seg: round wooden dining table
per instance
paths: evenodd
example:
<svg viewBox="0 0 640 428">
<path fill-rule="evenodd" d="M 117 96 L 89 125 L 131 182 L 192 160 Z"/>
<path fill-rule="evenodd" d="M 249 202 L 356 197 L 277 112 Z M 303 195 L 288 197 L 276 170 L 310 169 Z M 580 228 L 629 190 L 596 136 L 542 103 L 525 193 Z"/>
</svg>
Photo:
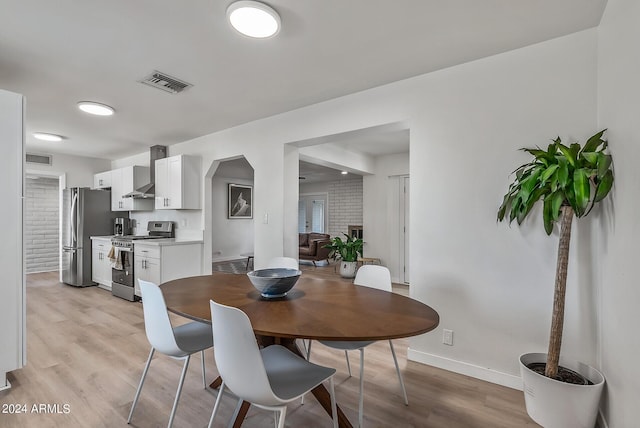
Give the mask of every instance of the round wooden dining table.
<svg viewBox="0 0 640 428">
<path fill-rule="evenodd" d="M 246 275 L 215 273 L 211 275 L 184 278 L 162 283 L 161 287 L 169 311 L 194 320 L 211 323 L 210 300 L 240 309 L 248 315 L 260 346 L 279 344 L 302 356 L 295 339 L 342 341 L 360 341 L 385 340 L 419 335 L 435 329 L 439 323 L 439 315 L 434 309 L 416 300 L 397 294 L 343 282 L 301 276 L 293 289 L 282 298 L 266 299 L 254 288 Z M 326 411 L 331 416 L 330 394 L 322 384 L 311 391 Z M 340 428 L 352 426 L 342 411 L 338 407 L 338 420 Z M 250 406 L 246 403 L 234 423 L 233 427 L 239 427 Z M 220 383 L 219 379 L 211 385 L 216 386 Z"/>
</svg>

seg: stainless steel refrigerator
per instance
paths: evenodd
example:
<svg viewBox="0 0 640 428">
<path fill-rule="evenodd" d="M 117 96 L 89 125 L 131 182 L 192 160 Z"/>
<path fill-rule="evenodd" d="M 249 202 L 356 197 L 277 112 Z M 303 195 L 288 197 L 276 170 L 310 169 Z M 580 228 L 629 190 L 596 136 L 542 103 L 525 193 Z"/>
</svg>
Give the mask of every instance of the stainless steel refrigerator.
<svg viewBox="0 0 640 428">
<path fill-rule="evenodd" d="M 67 284 L 80 287 L 84 286 L 95 285 L 91 280 L 92 276 L 91 267 L 91 236 L 107 236 L 113 234 L 113 219 L 116 214 L 111 212 L 110 191 L 106 190 L 95 190 L 88 188 L 69 188 L 63 190 L 62 227 L 62 234 L 61 238 L 62 246 L 61 259 L 62 281 Z"/>
</svg>

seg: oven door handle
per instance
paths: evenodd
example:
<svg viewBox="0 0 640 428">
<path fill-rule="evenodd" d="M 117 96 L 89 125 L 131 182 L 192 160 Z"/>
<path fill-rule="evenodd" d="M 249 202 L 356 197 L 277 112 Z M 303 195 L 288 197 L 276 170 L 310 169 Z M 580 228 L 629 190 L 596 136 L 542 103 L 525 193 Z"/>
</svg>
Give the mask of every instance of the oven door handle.
<svg viewBox="0 0 640 428">
<path fill-rule="evenodd" d="M 116 246 L 115 248 L 120 251 L 125 252 L 133 252 L 133 249 L 125 247 L 120 247 Z"/>
</svg>

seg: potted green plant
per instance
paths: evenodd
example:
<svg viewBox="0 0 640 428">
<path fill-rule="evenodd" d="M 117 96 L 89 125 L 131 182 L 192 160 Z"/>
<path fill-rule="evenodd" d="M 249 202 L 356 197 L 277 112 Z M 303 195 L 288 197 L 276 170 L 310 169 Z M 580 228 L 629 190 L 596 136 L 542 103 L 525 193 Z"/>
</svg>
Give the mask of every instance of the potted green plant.
<svg viewBox="0 0 640 428">
<path fill-rule="evenodd" d="M 607 141 L 602 138 L 606 129 L 591 136 L 583 146 L 577 143 L 566 146 L 557 138 L 544 150 L 539 148 L 523 150 L 533 156 L 531 160 L 515 170 L 515 179 L 509 188 L 497 213 L 498 220 L 508 219 L 510 224 L 514 219 L 520 225 L 531 212 L 534 205 L 541 200 L 544 229 L 551 236 L 555 224 L 559 222 L 560 228 L 552 318 L 548 353 L 524 354 L 519 358 L 524 385 L 526 407 L 529 414 L 536 422 L 546 427 L 593 427 L 597 416 L 598 405 L 605 378 L 596 370 L 584 364 L 560 358 L 564 312 L 568 259 L 572 220 L 574 215 L 579 218 L 588 215 L 594 206 L 608 195 L 613 185 L 612 156 L 606 153 Z M 571 409 L 572 404 L 578 405 Z"/>
<path fill-rule="evenodd" d="M 330 244 L 325 245 L 324 248 L 330 249 L 329 257 L 340 262 L 340 274 L 342 277 L 349 278 L 355 277 L 357 265 L 358 256 L 362 256 L 363 246 L 364 243 L 362 239 L 353 237 L 344 233 L 346 239 L 344 242 L 341 237 L 334 237 Z"/>
</svg>

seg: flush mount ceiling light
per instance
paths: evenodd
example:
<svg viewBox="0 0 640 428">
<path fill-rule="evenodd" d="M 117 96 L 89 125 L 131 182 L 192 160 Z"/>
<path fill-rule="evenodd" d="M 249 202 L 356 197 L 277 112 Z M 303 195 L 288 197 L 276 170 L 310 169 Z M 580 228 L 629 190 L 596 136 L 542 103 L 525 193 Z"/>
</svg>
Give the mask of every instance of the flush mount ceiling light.
<svg viewBox="0 0 640 428">
<path fill-rule="evenodd" d="M 32 134 L 35 138 L 40 140 L 53 142 L 57 142 L 62 141 L 63 137 L 59 135 L 48 133 L 46 133 L 36 132 Z"/>
<path fill-rule="evenodd" d="M 247 36 L 255 38 L 266 38 L 274 36 L 280 31 L 281 23 L 280 17 L 274 9 L 263 3 L 255 1 L 238 1 L 231 4 L 227 9 L 227 18 L 232 26 L 239 32 Z"/>
<path fill-rule="evenodd" d="M 341 171 L 342 176 L 343 175 L 347 175 L 349 173 L 346 171 Z"/>
<path fill-rule="evenodd" d="M 107 116 L 113 115 L 115 110 L 111 107 L 107 105 L 89 101 L 82 101 L 78 103 L 78 108 L 83 111 L 92 115 Z"/>
</svg>

